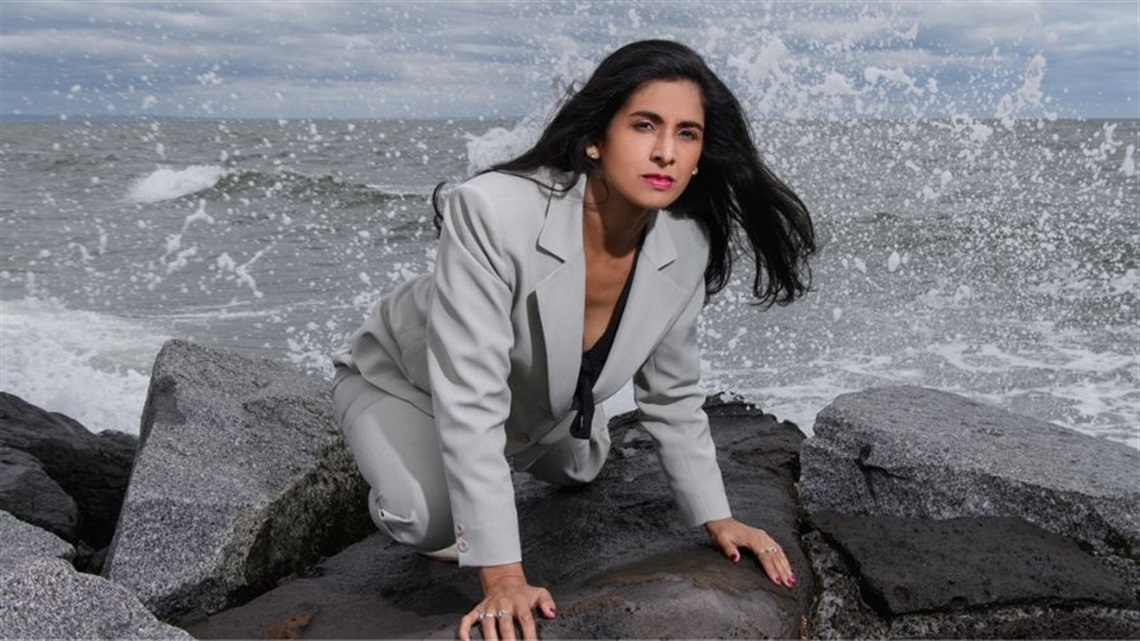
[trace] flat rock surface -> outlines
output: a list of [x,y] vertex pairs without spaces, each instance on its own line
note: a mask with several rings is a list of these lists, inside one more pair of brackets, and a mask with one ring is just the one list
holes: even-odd
[[269,588],[279,579],[362,537],[372,526],[362,507],[367,493],[332,418],[328,382],[272,360],[246,358],[235,353],[173,340],[165,344],[156,360],[143,418],[140,447],[115,539],[103,574],[132,588],[151,611],[168,621],[194,611],[215,612]]
[[[784,546],[800,581],[793,590],[774,586],[751,556],[735,566],[710,546],[702,531],[681,526],[648,436],[622,416],[610,423],[614,449],[599,478],[584,488],[558,490],[522,474],[515,477],[526,570],[531,583],[551,588],[560,612],[554,621],[539,621],[544,638],[799,637],[812,593],[811,573],[799,546],[794,482],[801,432],[791,424],[781,424],[745,405],[729,404],[709,409],[731,504],[738,519],[766,529]],[[197,639],[292,635],[297,638],[454,638],[459,619],[481,599],[476,571],[421,557],[377,533],[245,605],[186,626]]]
[[805,442],[802,453],[804,505],[809,513],[832,511],[850,514],[920,517],[944,519],[962,516],[1017,516],[1049,530],[1076,539],[1103,552],[1134,559],[1140,550],[1140,451],[940,391],[916,387],[882,387],[840,396],[817,416],[813,437]]
[[184,631],[158,621],[129,590],[111,581],[95,576],[76,572],[67,562],[59,559],[41,557],[21,559],[6,558],[0,565],[0,638],[9,639],[190,639]]
[[1016,518],[985,517],[959,518],[941,521],[892,517],[853,517],[834,514],[817,514],[812,517],[813,524],[849,559],[861,583],[865,599],[882,614],[892,616],[927,611],[945,611],[1029,603],[1075,606],[1091,604],[1137,609],[1135,598],[1124,581],[1070,540]]
[[27,523],[0,509],[0,540],[3,544],[0,548],[0,559],[20,559],[40,557],[57,558],[70,561],[75,555],[74,547],[59,537],[39,527]]

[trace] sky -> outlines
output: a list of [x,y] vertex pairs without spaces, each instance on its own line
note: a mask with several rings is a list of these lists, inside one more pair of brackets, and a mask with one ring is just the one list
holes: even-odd
[[699,52],[758,117],[828,118],[927,117],[1018,118],[1096,117],[1140,119],[1140,2],[1066,1],[1026,2],[577,2],[323,2],[238,0],[186,2],[17,1],[0,1],[0,115],[67,117],[130,116],[228,118],[449,118],[520,117],[546,109],[574,82],[581,83],[605,54],[625,43],[650,37],[683,41]]

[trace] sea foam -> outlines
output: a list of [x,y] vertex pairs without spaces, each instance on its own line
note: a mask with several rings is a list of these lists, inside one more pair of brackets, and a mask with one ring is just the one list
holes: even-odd
[[179,198],[211,188],[228,173],[225,168],[209,165],[193,165],[181,170],[165,168],[156,170],[144,177],[137,179],[129,188],[126,201],[136,203],[155,203]]
[[56,302],[27,298],[22,300],[3,301],[0,316],[0,388],[46,410],[62,413],[76,420],[92,431],[113,430],[137,434],[148,388],[150,367],[166,336],[149,322],[92,312],[69,310]]

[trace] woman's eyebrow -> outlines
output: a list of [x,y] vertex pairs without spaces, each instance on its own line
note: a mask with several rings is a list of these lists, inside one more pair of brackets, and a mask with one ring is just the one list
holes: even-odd
[[[665,120],[658,114],[654,112],[643,110],[630,113],[630,117],[640,117],[648,119],[660,125]],[[679,125],[684,128],[688,128],[689,127],[703,130],[703,124],[695,121],[682,121]]]

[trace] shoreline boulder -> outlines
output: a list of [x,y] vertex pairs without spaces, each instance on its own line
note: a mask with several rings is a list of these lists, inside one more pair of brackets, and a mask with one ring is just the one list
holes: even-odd
[[812,526],[803,539],[822,588],[811,618],[813,634],[827,638],[869,637],[912,638],[972,637],[1140,638],[1140,451],[932,389],[904,386],[872,389],[839,396],[817,416],[813,437],[805,440],[801,453],[803,503]]
[[143,417],[140,446],[115,538],[103,574],[129,587],[158,618],[172,622],[186,615],[216,612],[266,591],[280,579],[365,536],[372,526],[365,510],[366,490],[333,420],[328,382],[276,361],[257,359],[181,341],[168,341],[157,355]]

